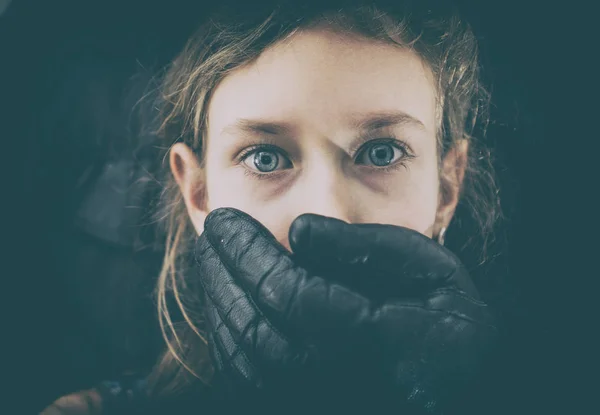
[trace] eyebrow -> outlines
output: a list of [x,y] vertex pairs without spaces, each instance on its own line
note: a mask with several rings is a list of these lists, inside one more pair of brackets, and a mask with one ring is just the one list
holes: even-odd
[[405,125],[416,127],[425,130],[425,125],[420,120],[404,112],[398,111],[390,111],[386,112],[379,112],[369,113],[353,118],[350,124],[353,129],[363,132],[375,131],[384,128]]
[[[356,116],[350,118],[349,126],[354,130],[362,132],[369,132],[390,127],[404,125],[412,126],[420,129],[425,130],[424,124],[416,118],[404,112],[398,111],[385,111],[383,112],[373,112]],[[295,129],[293,123],[283,122],[277,122],[258,119],[243,119],[243,118],[223,128],[222,133],[243,133],[253,135],[289,135],[293,133]]]
[[252,135],[288,135],[295,129],[291,123],[281,122],[276,122],[257,119],[239,119],[234,123],[223,128],[222,133],[244,133]]

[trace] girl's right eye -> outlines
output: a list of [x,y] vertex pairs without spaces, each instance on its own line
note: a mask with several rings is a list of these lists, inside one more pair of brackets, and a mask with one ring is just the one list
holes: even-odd
[[240,155],[240,160],[250,171],[252,173],[259,175],[267,175],[278,170],[288,169],[292,167],[291,161],[284,155],[282,150],[272,146],[257,146],[247,150]]

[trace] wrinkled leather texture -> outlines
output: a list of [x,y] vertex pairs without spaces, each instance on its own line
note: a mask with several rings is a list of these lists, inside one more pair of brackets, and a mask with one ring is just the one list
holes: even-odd
[[267,229],[243,212],[227,208],[214,210],[206,219],[204,233],[198,238],[195,254],[198,274],[191,284],[199,282],[205,294],[208,335],[217,375],[217,386],[227,390],[226,395],[237,400],[264,399],[276,406],[276,402],[285,401],[288,408],[310,405],[330,405],[341,410],[367,405],[381,413],[456,413],[470,399],[480,370],[493,347],[497,333],[487,306],[479,298],[478,292],[457,257],[433,240],[414,231],[402,227],[372,224],[355,225],[313,214],[301,215],[291,226],[289,238],[293,254],[281,246]]

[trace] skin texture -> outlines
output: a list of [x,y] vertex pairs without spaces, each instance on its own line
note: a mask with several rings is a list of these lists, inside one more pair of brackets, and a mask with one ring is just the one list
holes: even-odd
[[[404,226],[431,237],[449,223],[458,202],[467,150],[466,140],[457,146],[444,158],[441,173],[437,162],[436,133],[439,123],[433,77],[426,64],[412,51],[395,46],[338,34],[322,28],[300,33],[264,52],[255,62],[228,75],[217,87],[209,105],[207,135],[205,139],[204,169],[200,168],[199,160],[185,144],[179,143],[172,147],[170,161],[172,170],[182,192],[190,218],[198,234],[202,233],[206,215],[218,207],[233,207],[247,213],[266,226],[287,249],[289,224],[300,214],[313,213],[336,218],[349,223],[376,223]],[[241,160],[239,154],[262,144],[269,145],[256,167],[254,153]],[[440,194],[440,174],[446,175],[451,185],[449,196],[442,201]],[[370,129],[357,128],[359,123],[367,124],[372,121]],[[261,173],[260,167],[269,166],[269,173]],[[387,167],[377,165],[383,160],[390,161]],[[369,155],[371,150],[380,151],[374,158]],[[257,126],[256,120],[272,124]]]

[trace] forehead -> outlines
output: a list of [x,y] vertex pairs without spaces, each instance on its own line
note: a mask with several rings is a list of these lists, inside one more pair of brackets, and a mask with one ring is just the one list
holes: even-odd
[[421,122],[427,130],[435,131],[435,90],[430,70],[415,53],[405,48],[342,35],[322,29],[295,34],[292,38],[265,51],[255,62],[228,75],[217,87],[210,103],[208,115],[209,135],[217,134],[240,118],[251,119],[263,119],[296,123],[308,128],[312,126],[321,129],[323,134],[330,134],[326,129],[346,126],[348,118],[357,114],[379,112],[403,112]]

